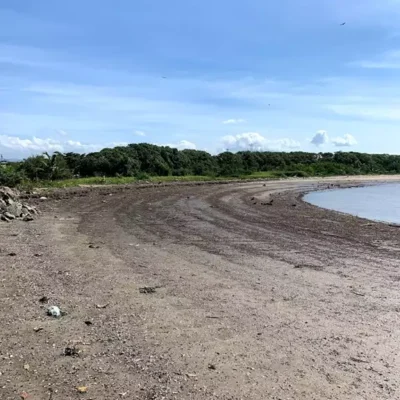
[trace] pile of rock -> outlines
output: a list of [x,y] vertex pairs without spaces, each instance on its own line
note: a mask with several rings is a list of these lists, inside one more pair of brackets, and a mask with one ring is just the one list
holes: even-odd
[[17,190],[6,187],[0,187],[0,220],[8,222],[12,220],[19,219],[26,221],[31,221],[34,219],[34,215],[38,214],[38,210],[34,207],[28,205],[19,201],[20,194]]

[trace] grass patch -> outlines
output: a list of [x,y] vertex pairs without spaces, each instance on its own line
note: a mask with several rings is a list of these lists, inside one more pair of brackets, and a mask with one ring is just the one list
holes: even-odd
[[77,178],[61,180],[47,181],[23,181],[20,186],[22,189],[43,188],[61,188],[76,187],[90,185],[116,185],[131,184],[137,182],[143,183],[148,182],[156,183],[163,182],[197,182],[216,181],[239,180],[264,179],[274,179],[282,177],[282,173],[276,173],[272,170],[267,172],[258,172],[250,174],[242,175],[238,177],[226,177],[204,176],[160,176],[146,177],[99,177]]

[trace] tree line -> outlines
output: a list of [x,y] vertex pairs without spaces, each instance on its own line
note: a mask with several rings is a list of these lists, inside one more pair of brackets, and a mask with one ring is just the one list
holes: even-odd
[[392,174],[400,173],[400,156],[384,154],[369,154],[352,152],[320,153],[296,152],[268,152],[246,151],[234,153],[226,151],[217,155],[212,155],[204,151],[192,150],[180,150],[163,146],[142,143],[112,148],[106,148],[100,151],[86,154],[66,153],[43,154],[30,157],[20,162],[0,166],[0,185],[14,186],[25,180],[37,181],[52,180],[61,180],[76,177],[92,177],[101,176],[112,177],[119,176],[143,179],[152,176],[186,176],[235,177],[261,172],[271,172],[272,176],[283,177],[288,176],[323,176],[338,175],[379,174],[383,173]]

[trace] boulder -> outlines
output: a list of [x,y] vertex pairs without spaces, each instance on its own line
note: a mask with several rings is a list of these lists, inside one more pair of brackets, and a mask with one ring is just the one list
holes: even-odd
[[13,203],[7,206],[6,206],[5,210],[9,213],[15,215],[13,216],[20,217],[22,214],[22,204],[18,202],[13,202]]
[[10,220],[3,214],[0,215],[0,220],[7,222],[10,222]]
[[26,204],[23,204],[22,207],[23,212],[33,214],[38,214],[38,212],[36,208],[34,207],[32,207]]
[[19,197],[20,193],[16,189],[12,189],[8,187],[0,187],[0,198],[4,199],[2,200],[9,199],[15,199]]
[[16,218],[15,215],[10,213],[10,212],[7,211],[3,213],[3,216],[7,217],[6,218],[10,220],[14,220]]

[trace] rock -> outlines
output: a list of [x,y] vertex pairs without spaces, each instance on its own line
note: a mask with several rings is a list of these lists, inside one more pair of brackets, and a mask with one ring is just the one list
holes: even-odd
[[22,214],[22,204],[17,202],[13,202],[12,204],[7,205],[5,209],[8,213],[12,214],[16,217],[20,217]]
[[23,210],[25,210],[29,213],[33,214],[37,214],[38,213],[35,207],[32,207],[26,204],[23,204],[22,206]]
[[48,315],[53,317],[55,318],[59,318],[61,316],[61,312],[58,306],[52,306],[48,308],[47,313]]
[[106,309],[104,308],[108,307],[109,304],[108,303],[106,304],[98,304],[97,303],[96,308],[101,309]]
[[10,220],[14,220],[16,218],[15,215],[11,214],[11,213],[7,211],[3,213],[4,216]]
[[1,214],[3,215],[0,215],[0,219],[3,221],[8,222],[10,222],[10,218],[9,220],[5,215]]
[[33,214],[38,214],[37,209],[26,204],[21,203],[19,200],[20,193],[16,190],[13,190],[7,187],[0,187],[0,219],[4,221],[9,222],[14,219],[21,218],[25,221],[30,221],[34,219],[30,216]]
[[64,356],[73,357],[79,357],[79,350],[77,348],[73,347],[66,347],[63,352]]
[[81,386],[76,388],[78,392],[84,394],[82,393],[87,393],[88,388],[85,386]]
[[21,194],[16,189],[12,189],[8,187],[0,187],[0,197],[4,199],[5,198],[12,199],[16,199]]
[[40,196],[40,200],[43,201],[47,200],[47,197],[42,196],[41,198]]

